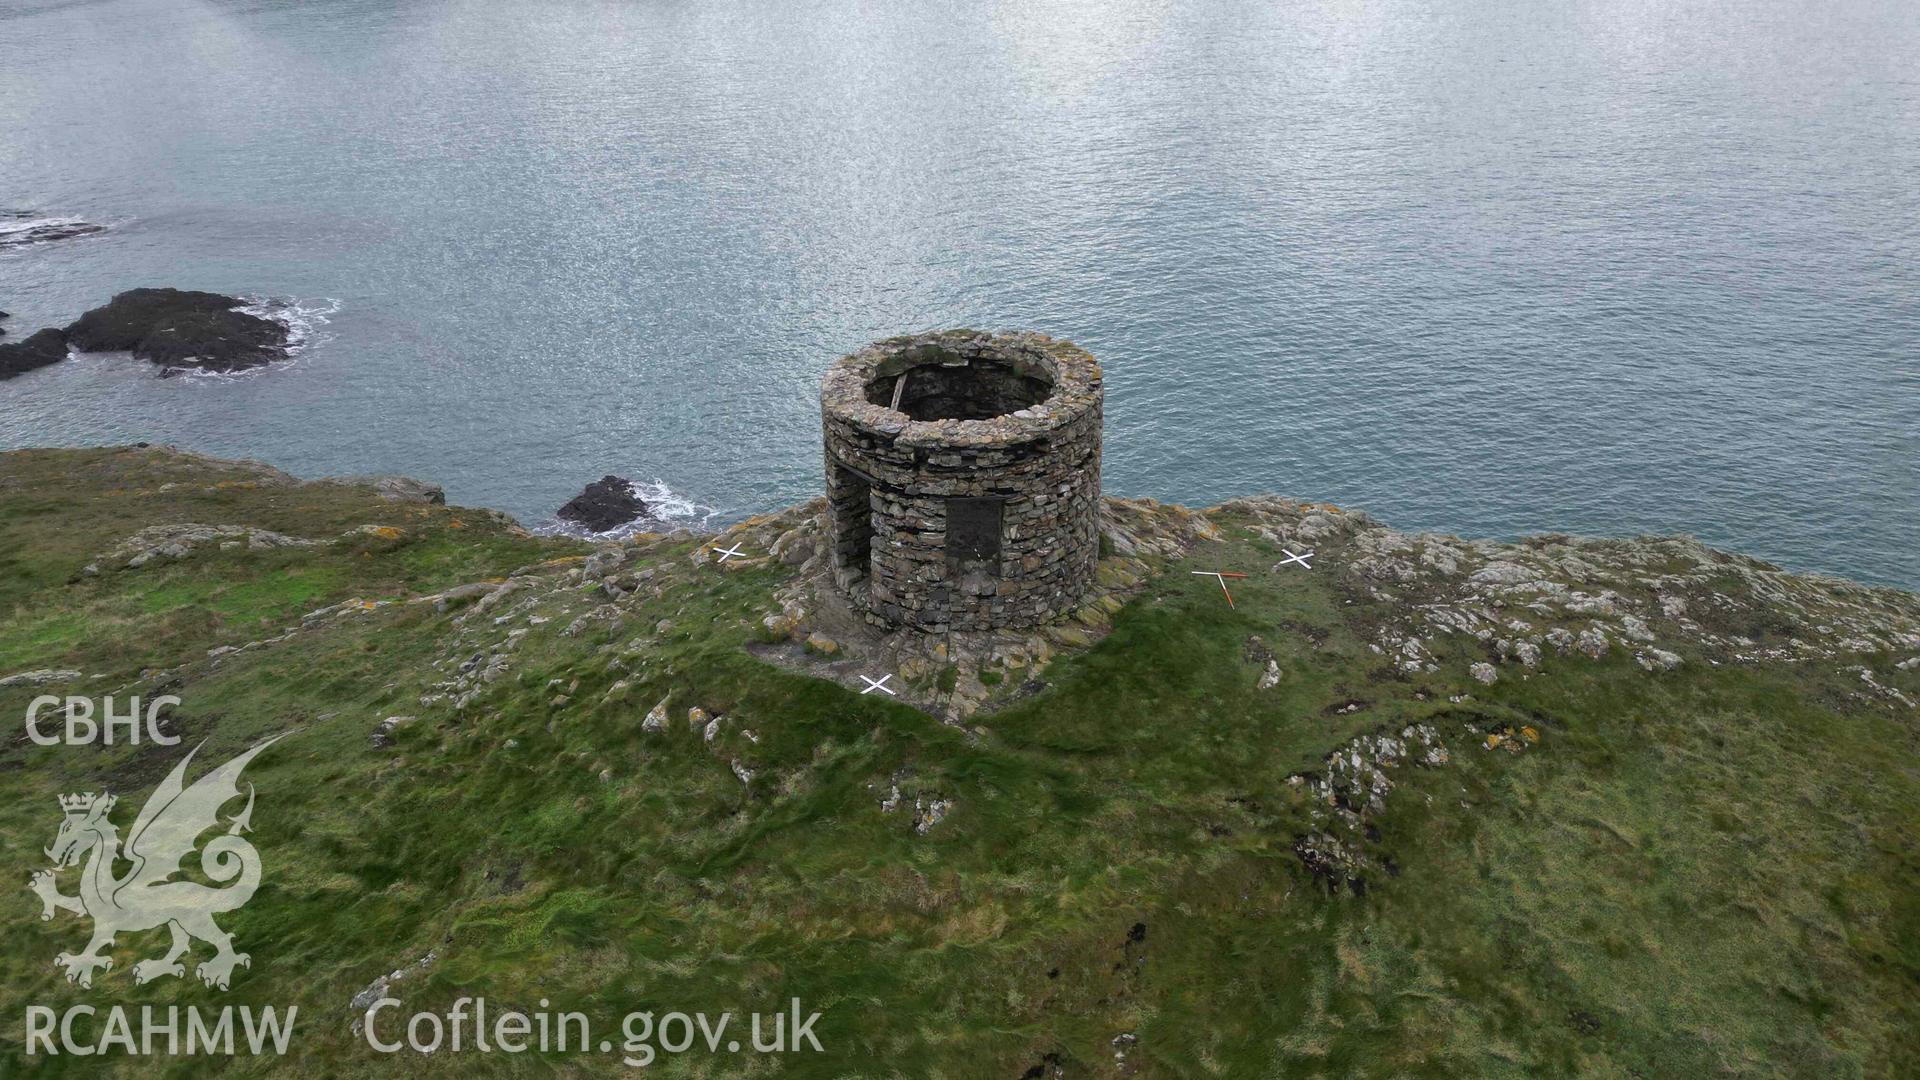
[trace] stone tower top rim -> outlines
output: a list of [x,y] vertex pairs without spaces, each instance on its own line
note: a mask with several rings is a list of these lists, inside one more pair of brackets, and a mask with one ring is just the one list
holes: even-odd
[[[1099,364],[1090,354],[1069,342],[1030,330],[995,333],[969,329],[951,329],[901,336],[875,342],[834,362],[822,378],[822,406],[825,417],[887,438],[896,445],[963,448],[1014,445],[1044,437],[1084,417],[1100,405],[1103,377]],[[868,400],[869,383],[923,366],[959,366],[954,359],[966,364],[978,360],[1004,364],[1051,384],[1046,397],[1033,405],[986,419],[914,419],[906,413]]]

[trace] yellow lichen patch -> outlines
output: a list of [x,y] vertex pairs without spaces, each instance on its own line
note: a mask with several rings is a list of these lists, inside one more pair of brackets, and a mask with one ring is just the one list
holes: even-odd
[[454,518],[449,520],[447,527],[451,529],[462,529],[466,527],[465,523],[460,519]]
[[384,539],[392,540],[398,539],[405,535],[403,530],[392,526],[373,526],[365,530],[369,535]]
[[546,560],[533,565],[533,569],[537,570],[544,569],[556,569],[583,562],[587,556],[581,555],[569,555]]
[[1490,733],[1485,736],[1484,747],[1489,750],[1501,749],[1509,753],[1520,754],[1539,739],[1539,732],[1531,726],[1523,727],[1517,730],[1506,729],[1506,725],[1501,725],[1502,729]]

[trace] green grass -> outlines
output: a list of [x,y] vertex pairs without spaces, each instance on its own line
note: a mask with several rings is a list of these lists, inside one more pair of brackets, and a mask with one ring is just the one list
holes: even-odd
[[262,570],[231,583],[187,572],[144,595],[140,607],[147,613],[159,614],[185,607],[204,608],[231,622],[293,619],[322,605],[327,597],[338,594],[349,578],[341,568],[293,565],[275,570]]
[[[1688,666],[1654,677],[1629,662],[1549,657],[1536,676],[1479,687],[1451,655],[1437,674],[1405,675],[1364,645],[1381,612],[1320,576],[1272,577],[1266,545],[1236,533],[1207,552],[1206,568],[1247,570],[1228,610],[1214,582],[1175,564],[1131,601],[1100,645],[1046,668],[1046,689],[962,732],[905,707],[760,663],[745,651],[784,571],[695,569],[686,544],[661,542],[642,555],[663,590],[571,638],[560,630],[600,601],[579,589],[542,600],[540,625],[397,604],[210,664],[205,650],[266,636],[306,611],[350,597],[407,597],[577,552],[455,509],[393,506],[347,488],[233,489],[132,497],[187,468],[122,451],[0,456],[0,526],[16,569],[0,631],[4,670],[72,666],[117,689],[146,668],[170,671],[182,730],[210,764],[273,732],[293,732],[250,767],[266,885],[223,923],[256,959],[225,995],[175,980],[135,988],[126,970],[165,935],[128,935],[91,992],[67,986],[51,961],[85,936],[71,915],[44,924],[24,888],[0,906],[0,1011],[19,1018],[24,1004],[298,1004],[297,1057],[287,1062],[24,1059],[18,1020],[0,1031],[0,1073],[30,1075],[599,1076],[610,1066],[590,1055],[380,1057],[350,1033],[347,1001],[373,979],[435,952],[435,964],[395,985],[408,1013],[479,995],[500,1008],[546,1000],[610,1026],[630,1010],[769,1010],[796,996],[820,1012],[825,1055],[776,1059],[668,1055],[643,1075],[1019,1076],[1048,1059],[1074,1077],[1114,1075],[1114,1037],[1136,1034],[1127,1062],[1141,1076],[1911,1075],[1920,1068],[1920,778],[1913,716],[1853,696],[1841,676],[1803,668]],[[1314,810],[1288,780],[1355,736],[1419,721],[1443,730],[1454,762],[1401,770],[1368,852],[1380,866],[1362,894],[1328,891],[1291,850]],[[24,883],[58,822],[57,793],[108,788],[137,804],[180,756],[178,748],[38,748],[16,739],[0,745],[0,861]],[[285,552],[208,554],[171,566],[76,579],[87,558],[148,523],[232,521],[325,540],[369,522],[403,526],[404,538]],[[419,704],[455,658],[525,626],[509,673],[459,714]],[[1540,731],[1524,754],[1485,750],[1467,729],[1506,722]],[[922,836],[911,824],[914,797],[952,799],[952,814]],[[1266,692],[1244,646],[1257,633],[1285,675]],[[692,705],[726,718],[712,745],[687,728]],[[642,733],[645,711],[671,694],[668,731]],[[369,742],[375,723],[412,714],[385,750]],[[4,690],[0,708],[18,715],[34,690]],[[883,814],[878,803],[897,782],[908,809]]]

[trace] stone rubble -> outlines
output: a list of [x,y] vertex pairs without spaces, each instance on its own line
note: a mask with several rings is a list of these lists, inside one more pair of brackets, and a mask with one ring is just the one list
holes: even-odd
[[407,715],[397,715],[387,717],[376,726],[370,738],[371,744],[376,748],[387,748],[393,745],[392,733],[396,728],[413,721],[415,717]]
[[[885,793],[876,800],[882,814],[891,814],[909,805],[908,799],[911,794],[910,815],[913,830],[916,835],[924,836],[948,817],[956,806],[955,801],[942,793],[918,789],[912,768],[903,768],[885,782]],[[880,784],[868,783],[868,791],[879,790]]]
[[1388,607],[1373,647],[1398,658],[1407,672],[1437,672],[1436,643],[1448,638],[1479,644],[1488,666],[1510,662],[1534,669],[1547,653],[1601,660],[1620,647],[1648,672],[1673,671],[1693,653],[1712,663],[1811,662],[1920,648],[1920,596],[1818,575],[1793,574],[1756,559],[1717,551],[1689,538],[1587,539],[1551,534],[1511,543],[1392,531],[1362,512],[1271,496],[1233,500],[1211,511],[1217,520],[1242,524],[1275,546],[1316,548],[1319,568],[1337,575],[1342,585]]
[[268,530],[243,526],[184,523],[146,527],[94,559],[81,572],[89,576],[100,574],[106,569],[137,569],[159,559],[176,560],[187,558],[198,548],[215,543],[222,551],[243,548],[254,551],[281,548],[301,548],[318,546],[322,541],[289,536]]
[[437,951],[430,951],[412,965],[375,978],[369,985],[351,998],[348,1007],[355,1015],[351,1023],[352,1034],[357,1037],[363,1033],[366,1011],[379,1001],[390,996],[393,985],[426,970],[438,959]]
[[25,687],[35,687],[79,680],[82,676],[82,672],[67,670],[41,669],[14,674],[0,679],[0,688]]
[[1331,888],[1345,885],[1357,893],[1365,890],[1365,875],[1374,865],[1363,849],[1368,819],[1385,811],[1387,796],[1395,787],[1391,772],[1409,764],[1421,767],[1439,767],[1451,762],[1451,754],[1437,730],[1427,723],[1405,725],[1398,734],[1362,734],[1327,755],[1321,772],[1296,773],[1286,779],[1289,786],[1303,789],[1308,797],[1310,830],[1295,838],[1294,852],[1304,865]]

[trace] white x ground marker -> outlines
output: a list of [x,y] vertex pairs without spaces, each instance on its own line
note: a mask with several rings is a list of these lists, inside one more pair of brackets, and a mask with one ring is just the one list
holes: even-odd
[[734,547],[728,548],[715,548],[719,555],[718,561],[722,563],[733,557],[746,557],[737,543]]
[[1192,573],[1198,576],[1213,576],[1218,580],[1231,610],[1234,606],[1234,602],[1225,580],[1231,578],[1239,579],[1247,577],[1245,573],[1230,572],[1194,571]]
[[1303,554],[1296,554],[1282,547],[1283,554],[1287,556],[1281,563],[1277,564],[1276,569],[1283,567],[1291,563],[1297,563],[1307,569],[1311,569],[1311,565],[1307,560],[1314,556],[1315,552],[1309,551]]
[[882,676],[877,680],[864,676],[859,676],[867,685],[860,693],[864,695],[879,690],[891,696],[897,696],[896,692],[884,684],[892,678],[890,673]]

